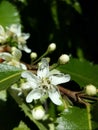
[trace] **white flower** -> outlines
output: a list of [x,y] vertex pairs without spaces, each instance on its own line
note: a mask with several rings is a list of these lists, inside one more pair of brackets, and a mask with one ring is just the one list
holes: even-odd
[[25,70],[27,69],[25,65],[21,63],[20,62],[20,61],[22,54],[20,50],[16,49],[15,48],[13,52],[12,50],[12,54],[11,54],[7,52],[1,52],[0,54],[0,58],[4,59],[4,63],[8,63],[7,64],[15,66]]
[[30,37],[30,34],[29,33],[25,34],[27,33],[22,33],[21,30],[21,25],[19,24],[13,24],[9,27],[6,27],[7,31],[7,34],[8,36],[13,38],[13,41],[16,41],[18,43],[18,47],[20,50],[24,50],[25,52],[30,53],[31,51],[32,50],[28,48],[26,44],[26,40]]
[[40,99],[44,97],[49,97],[53,103],[57,105],[61,105],[62,104],[61,97],[60,93],[57,87],[58,84],[64,83],[69,81],[70,80],[70,76],[68,75],[69,74],[65,75],[61,73],[57,70],[55,70],[49,71],[49,65],[46,59],[44,57],[41,62],[41,64],[38,69],[37,74],[37,75],[34,74],[28,71],[26,71],[22,73],[22,77],[27,79],[27,82],[31,83],[30,84],[30,88],[32,85],[32,89],[29,93],[26,98],[26,102],[30,103],[31,102],[34,100]]
[[5,30],[4,30],[3,26],[0,25],[0,43],[3,44],[5,43],[8,37],[6,34]]

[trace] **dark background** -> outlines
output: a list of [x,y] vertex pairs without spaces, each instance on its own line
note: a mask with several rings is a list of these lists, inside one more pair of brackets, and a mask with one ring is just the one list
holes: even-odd
[[[22,26],[23,24],[23,32],[30,33],[31,37],[27,40],[28,47],[37,52],[39,56],[43,54],[47,48],[49,44],[53,42],[57,44],[57,48],[55,52],[50,55],[52,59],[50,59],[54,62],[56,62],[59,56],[63,53],[71,54],[74,57],[80,58],[84,58],[96,64],[98,64],[97,56],[98,54],[98,4],[98,0],[76,0],[80,5],[82,12],[80,13],[72,6],[75,2],[75,0],[70,0],[72,4],[68,4],[65,0],[27,0],[27,2],[26,3],[22,3],[17,0],[7,0],[9,1],[15,5],[20,13],[21,21]],[[0,130],[12,130],[13,126],[18,126],[20,119],[27,123],[29,127],[33,126],[32,127],[37,130],[36,126],[31,124],[29,119],[26,117],[22,111],[20,113],[20,107],[19,109],[17,105],[12,99],[11,101],[10,95],[7,102],[4,106],[1,103],[3,104],[4,103],[0,101],[0,106],[3,106],[0,110],[1,115],[0,120]],[[23,60],[30,63],[30,59],[28,57],[29,54],[27,54],[24,52],[22,53],[26,56],[23,56]],[[51,8],[55,10],[56,17],[54,16],[52,10],[51,12]],[[78,53],[79,49],[82,53],[82,55],[79,55]],[[5,113],[4,117],[2,113]],[[5,120],[5,116],[8,117]]]
[[[56,61],[59,56],[63,53],[71,54],[74,57],[78,57],[78,48],[83,52],[84,58],[94,63],[98,63],[97,57],[98,53],[98,42],[98,38],[97,34],[98,30],[98,13],[97,0],[80,0],[76,1],[79,2],[82,12],[80,13],[71,5],[74,4],[74,0],[72,0],[72,4],[67,4],[64,0],[28,0],[27,4],[23,6],[21,3],[17,3],[17,7],[20,11],[22,23],[25,28],[24,32],[30,32],[31,36],[29,40],[28,41],[28,46],[33,49],[31,50],[37,52],[39,56],[44,53],[47,47],[51,42],[55,42],[57,45],[57,50],[52,55],[52,60]],[[56,10],[58,22],[58,26],[54,20],[54,18],[51,9],[53,7],[53,3],[54,4],[57,10]]]

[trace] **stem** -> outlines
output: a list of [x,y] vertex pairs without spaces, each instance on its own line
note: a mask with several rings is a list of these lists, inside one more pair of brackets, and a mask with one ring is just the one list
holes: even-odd
[[92,130],[91,119],[90,108],[90,104],[88,104],[86,105],[88,116],[88,120],[89,130]]
[[32,65],[33,65],[39,61],[48,54],[48,51],[45,52],[45,53],[32,63]]
[[75,95],[79,92],[74,92],[65,88],[64,88],[60,86],[58,86],[60,91],[65,94],[69,97],[73,98],[75,102],[76,100],[77,102],[77,95]]

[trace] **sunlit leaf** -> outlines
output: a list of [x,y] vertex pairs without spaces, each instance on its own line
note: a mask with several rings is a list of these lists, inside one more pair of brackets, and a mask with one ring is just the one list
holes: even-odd
[[19,69],[15,67],[4,64],[0,64],[0,90],[6,89],[12,84],[16,82],[20,77],[22,70]]
[[18,11],[15,6],[8,2],[8,1],[4,1],[0,3],[0,24],[5,27],[6,26],[10,25],[11,24],[15,24],[20,23],[20,17]]
[[97,88],[98,86],[98,65],[94,65],[87,61],[81,61],[77,59],[73,59],[73,57],[68,64],[63,65],[57,68],[64,73],[67,73],[71,75],[71,79],[75,81],[81,86],[83,87],[84,86],[88,84],[92,84],[96,86]]
[[91,130],[91,124],[89,116],[89,111],[88,113],[87,109],[83,108],[74,107],[67,109],[60,115],[62,116],[57,119],[58,126],[57,124],[56,130]]
[[0,90],[0,100],[5,101],[7,100],[7,94],[6,90],[2,90],[1,92]]

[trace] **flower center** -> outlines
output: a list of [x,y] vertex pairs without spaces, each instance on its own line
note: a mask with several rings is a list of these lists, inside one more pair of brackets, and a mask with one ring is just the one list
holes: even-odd
[[42,89],[46,89],[47,90],[51,89],[51,83],[49,79],[47,78],[42,78],[41,83],[41,85]]

